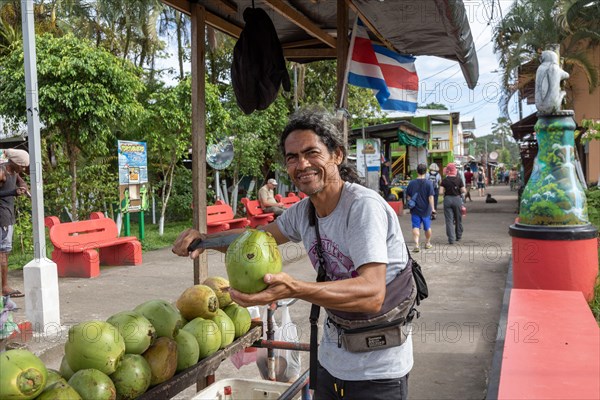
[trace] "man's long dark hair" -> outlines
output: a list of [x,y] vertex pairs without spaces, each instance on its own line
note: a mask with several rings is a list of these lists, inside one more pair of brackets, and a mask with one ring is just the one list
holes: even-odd
[[332,114],[321,108],[305,108],[298,111],[291,115],[288,123],[282,133],[280,141],[280,148],[285,158],[285,142],[290,133],[296,130],[308,130],[313,131],[332,154],[339,148],[344,156],[342,162],[338,167],[341,179],[348,182],[355,183],[360,183],[360,177],[355,168],[347,162],[347,150],[341,133],[337,126],[338,121]]

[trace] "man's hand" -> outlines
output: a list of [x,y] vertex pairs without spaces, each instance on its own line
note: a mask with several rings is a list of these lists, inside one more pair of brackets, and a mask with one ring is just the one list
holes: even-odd
[[232,288],[228,289],[233,301],[241,306],[246,307],[257,305],[269,304],[275,301],[282,299],[294,297],[291,287],[292,278],[287,273],[270,274],[266,274],[263,281],[269,285],[267,288],[260,292],[253,294],[249,294],[243,293]]
[[200,234],[196,229],[188,228],[181,233],[176,240],[173,245],[172,250],[173,253],[179,256],[188,256],[193,259],[197,258],[205,249],[198,249],[191,252],[188,251],[188,247],[194,240],[199,239],[203,239],[203,235]]
[[22,195],[26,193],[27,191],[27,189],[22,187],[18,187],[20,188],[16,188],[16,194],[18,195]]

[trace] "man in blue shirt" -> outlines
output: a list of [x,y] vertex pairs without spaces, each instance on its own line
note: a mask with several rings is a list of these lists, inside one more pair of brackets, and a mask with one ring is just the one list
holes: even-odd
[[428,249],[432,247],[430,240],[432,235],[431,224],[431,216],[436,213],[434,205],[434,189],[433,184],[430,180],[426,179],[427,166],[424,164],[418,164],[417,169],[418,177],[410,182],[406,190],[407,200],[413,199],[415,204],[410,210],[411,214],[413,236],[415,243],[414,252],[420,252],[419,239],[421,226],[423,226],[426,239],[425,248]]

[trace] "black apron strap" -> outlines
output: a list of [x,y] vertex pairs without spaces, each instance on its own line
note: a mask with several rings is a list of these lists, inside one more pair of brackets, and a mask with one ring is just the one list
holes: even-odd
[[[318,323],[320,312],[320,306],[312,303],[309,320],[311,325],[310,342],[310,346],[309,387],[315,391],[317,384],[318,358]],[[326,280],[326,273],[324,268],[325,262],[324,264],[323,252],[316,213],[314,205],[309,200],[309,224],[315,226],[317,242],[316,246],[319,265],[318,267],[317,282],[322,282]]]

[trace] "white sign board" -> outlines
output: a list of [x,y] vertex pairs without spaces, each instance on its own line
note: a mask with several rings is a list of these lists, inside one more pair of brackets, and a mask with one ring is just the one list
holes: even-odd
[[357,139],[357,169],[359,174],[363,179],[367,176],[366,172],[379,172],[381,164],[380,147],[380,139]]

